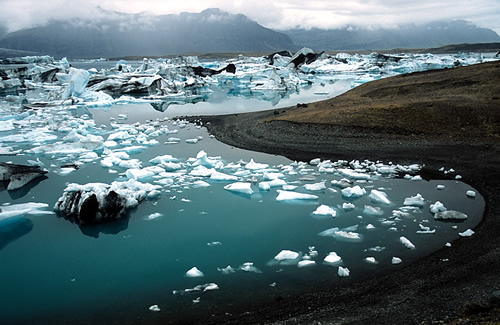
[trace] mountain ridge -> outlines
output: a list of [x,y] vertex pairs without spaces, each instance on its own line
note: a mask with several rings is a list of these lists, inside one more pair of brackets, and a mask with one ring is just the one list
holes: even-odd
[[0,23],[0,53],[33,53],[62,57],[76,58],[146,57],[204,53],[267,53],[285,50],[295,51],[303,47],[308,47],[316,51],[378,51],[392,49],[438,48],[448,44],[500,42],[500,37],[492,30],[481,28],[463,20],[436,22],[421,25],[406,25],[396,29],[383,29],[367,30],[353,27],[340,30],[296,29],[277,31],[264,27],[242,14],[231,14],[216,8],[205,9],[199,13],[183,13],[154,16],[147,13],[130,14],[105,10],[97,6],[94,19],[78,18],[70,20],[51,20],[46,25],[29,28],[9,33]]

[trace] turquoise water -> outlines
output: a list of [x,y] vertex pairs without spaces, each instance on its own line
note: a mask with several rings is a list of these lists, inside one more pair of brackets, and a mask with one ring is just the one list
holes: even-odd
[[[194,188],[193,179],[177,180],[170,186],[163,186],[160,197],[145,201],[131,211],[128,218],[106,226],[82,228],[54,215],[47,214],[23,216],[33,222],[32,230],[7,244],[0,252],[0,317],[3,323],[100,323],[141,318],[165,317],[174,320],[212,308],[219,311],[230,310],[231,306],[270,299],[276,295],[335,287],[345,279],[338,276],[338,266],[348,267],[353,281],[405,266],[458,238],[458,233],[474,227],[480,221],[485,203],[481,196],[467,197],[465,193],[473,188],[457,180],[432,179],[415,181],[372,173],[369,181],[353,181],[367,191],[361,198],[343,198],[340,188],[330,182],[346,177],[338,173],[320,172],[316,165],[297,164],[283,157],[242,150],[225,145],[210,137],[204,128],[187,125],[175,133],[157,137],[158,143],[130,156],[140,160],[146,168],[150,159],[168,153],[184,162],[203,150],[227,164],[253,160],[267,164],[275,171],[293,170],[297,173],[288,173],[283,177],[289,185],[297,186],[296,192],[318,195],[315,200],[285,202],[276,200],[280,187],[260,191],[258,182],[251,185],[255,193],[251,195],[236,194],[223,188],[229,181],[208,181],[210,187]],[[58,167],[50,167],[46,178],[34,186],[20,191],[0,190],[0,202],[14,204],[29,202],[49,203],[49,210],[61,195],[67,183],[111,182],[123,178],[124,169],[116,168],[118,173],[111,173],[96,160],[82,165],[79,169],[66,175],[58,175]],[[132,123],[161,118],[161,113],[140,105],[129,105],[88,111],[97,125],[106,124],[110,117],[119,118],[118,114],[127,114],[128,119],[122,123]],[[470,218],[460,222],[444,222],[434,220],[428,206],[439,200],[448,208],[466,213]],[[283,250],[290,250],[305,256],[316,250],[318,256],[310,255],[315,265],[299,268],[296,261],[288,265],[277,263],[274,257]],[[419,193],[426,199],[423,207],[414,209],[405,217],[395,218],[392,211],[400,209],[405,199]],[[20,163],[37,158],[48,167],[62,157],[47,155],[34,155],[4,156],[4,161]],[[362,237],[358,242],[318,234],[333,227],[354,232]],[[373,188],[386,192],[391,204],[375,203],[367,196]],[[322,203],[336,209],[337,217],[317,216],[312,214]],[[342,259],[342,264],[328,265],[322,261],[331,252],[336,252]],[[217,284],[218,290],[184,291],[210,283]],[[306,190],[303,185],[323,182],[327,188],[317,191]],[[371,216],[365,212],[365,205],[381,208],[381,216]],[[205,276],[192,278],[185,275],[193,267],[198,268]],[[407,238],[417,247],[413,251],[400,243],[401,235]],[[421,225],[437,231],[432,234],[418,234]],[[164,144],[171,135],[182,140],[177,144]],[[174,129],[179,123],[169,120],[160,122]],[[184,139],[203,138],[197,144],[187,144]],[[221,270],[230,264],[235,273],[224,274]],[[341,206],[349,201],[355,209],[347,210]],[[392,264],[392,257],[402,258],[402,264]],[[151,305],[158,305],[160,312],[149,311]],[[365,261],[366,257],[375,257],[376,264]],[[246,263],[252,263],[256,269],[249,271]],[[444,185],[444,189],[438,190],[436,185]]]

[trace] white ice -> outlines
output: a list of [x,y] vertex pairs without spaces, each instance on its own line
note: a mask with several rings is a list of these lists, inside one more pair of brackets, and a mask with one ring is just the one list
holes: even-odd
[[416,248],[414,244],[409,240],[406,237],[402,236],[400,238],[400,242],[409,249],[413,250],[414,249]]
[[437,212],[433,217],[437,220],[463,220],[467,219],[468,216],[464,213],[458,211],[452,210],[445,210],[447,211],[443,211]]
[[285,201],[304,200],[317,200],[319,196],[303,193],[295,192],[291,191],[277,190],[278,191],[278,195],[276,198],[277,201]]
[[330,265],[337,265],[343,262],[340,256],[338,256],[336,252],[330,252],[324,259],[324,263]]
[[347,198],[357,198],[363,196],[365,193],[366,195],[366,190],[358,185],[357,185],[353,187],[349,187],[342,189],[342,195]]
[[415,196],[409,197],[404,199],[404,205],[407,206],[412,206],[423,207],[425,202],[424,198],[422,197],[420,193],[419,193]]
[[187,277],[202,277],[204,276],[203,272],[201,272],[197,267],[193,267],[187,271],[186,274]]
[[350,274],[350,270],[347,268],[345,268],[341,266],[339,266],[338,269],[338,276],[343,277],[348,277]]
[[237,182],[235,183],[229,184],[225,186],[224,187],[225,190],[237,193],[249,195],[255,194],[251,186],[252,184],[248,182]]
[[391,204],[391,202],[388,198],[387,194],[385,192],[377,190],[371,190],[369,197],[372,201],[376,203],[387,204],[387,205]]
[[335,217],[337,215],[337,211],[333,208],[327,205],[323,204],[322,204],[312,213],[315,215],[322,215]]

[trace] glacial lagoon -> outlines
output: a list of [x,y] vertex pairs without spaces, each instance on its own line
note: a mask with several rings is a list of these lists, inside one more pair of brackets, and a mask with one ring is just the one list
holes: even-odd
[[[180,115],[214,114],[276,107],[270,100],[219,95],[218,99],[185,104],[173,103],[164,111],[137,97],[107,105],[66,104],[41,106],[29,111],[17,109],[12,97],[2,97],[2,162],[43,166],[49,173],[18,190],[9,191],[4,188],[0,191],[0,222],[19,218],[20,227],[1,231],[0,263],[1,323],[96,323],[114,320],[149,319],[160,316],[170,320],[181,319],[182,315],[216,308],[219,312],[252,302],[264,302],[282,295],[329,288],[333,290],[347,280],[355,281],[404,267],[438,249],[447,249],[458,237],[474,235],[472,230],[480,221],[486,203],[478,192],[460,179],[460,173],[447,166],[430,173],[417,165],[403,165],[387,161],[327,161],[316,159],[306,162],[295,162],[283,157],[238,149],[219,142],[209,134],[201,123],[193,124],[174,118]],[[69,184],[131,182],[156,186],[154,192],[136,206],[122,219],[105,225],[81,226],[57,216],[52,208]],[[280,105],[313,101],[349,88],[357,77],[351,74],[351,79],[315,83],[281,98]],[[467,214],[465,220],[435,220],[435,213],[446,209]]]

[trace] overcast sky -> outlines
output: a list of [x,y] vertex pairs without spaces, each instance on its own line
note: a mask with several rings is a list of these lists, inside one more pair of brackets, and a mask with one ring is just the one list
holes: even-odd
[[95,17],[99,15],[94,8],[99,5],[104,9],[129,13],[147,12],[153,14],[162,14],[186,12],[196,13],[208,8],[218,8],[233,13],[243,13],[267,28],[282,29],[298,27],[340,28],[348,26],[359,26],[371,28],[390,27],[410,23],[423,23],[436,20],[455,19],[462,19],[470,21],[479,26],[492,29],[500,34],[500,0],[333,0],[0,0],[0,21],[8,27],[10,31],[44,23],[51,18]]

